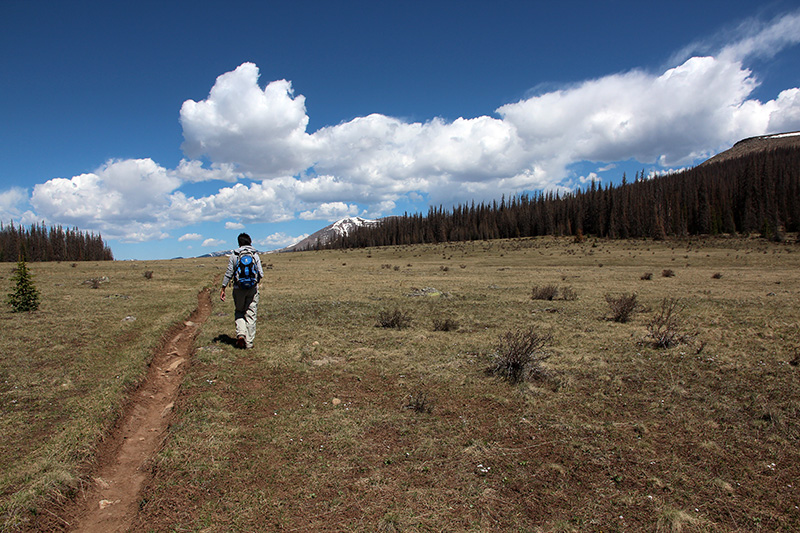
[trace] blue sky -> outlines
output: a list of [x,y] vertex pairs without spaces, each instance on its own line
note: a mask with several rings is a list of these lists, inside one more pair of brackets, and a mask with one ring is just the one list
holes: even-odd
[[532,191],[581,187],[592,179],[614,183],[641,170],[651,174],[691,166],[749,136],[800,130],[800,2],[779,0],[758,6],[748,1],[640,2],[526,2],[519,1],[289,2],[126,2],[2,0],[0,12],[0,221],[26,225],[41,221],[102,233],[118,259],[151,259],[192,256],[232,247],[240,230],[248,231],[261,250],[283,247],[346,215],[377,217]]

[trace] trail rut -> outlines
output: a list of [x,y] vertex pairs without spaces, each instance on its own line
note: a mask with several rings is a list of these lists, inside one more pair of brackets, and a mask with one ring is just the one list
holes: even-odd
[[121,421],[112,436],[100,447],[98,465],[90,484],[77,499],[74,510],[63,522],[69,524],[68,531],[87,533],[104,533],[128,531],[138,511],[139,494],[148,477],[146,463],[161,447],[169,424],[174,403],[188,363],[199,328],[209,317],[212,305],[210,291],[206,289],[198,294],[198,307],[186,321],[175,326],[165,337],[165,341],[155,354],[145,380],[133,395]]

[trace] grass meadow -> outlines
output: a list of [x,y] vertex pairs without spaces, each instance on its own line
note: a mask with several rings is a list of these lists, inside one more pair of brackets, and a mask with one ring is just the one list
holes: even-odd
[[[800,250],[793,237],[788,244],[741,238],[630,241],[548,238],[266,255],[255,349],[241,351],[226,342],[233,333],[233,304],[215,299],[211,317],[202,327],[162,451],[147,464],[153,476],[142,494],[135,531],[526,531],[797,531],[800,525]],[[162,334],[196,306],[198,290],[217,285],[227,258],[164,261],[29,265],[42,295],[41,311],[31,314],[0,313],[1,508],[4,528],[12,532],[35,518],[57,530],[58,520],[41,521],[88,476],[94,446],[108,431],[130,389],[137,383]],[[540,372],[516,383],[488,373],[510,332],[534,331],[547,339],[541,351]],[[677,344],[657,348],[650,333],[666,298],[680,302],[671,325]],[[615,321],[611,300],[636,295],[626,321]],[[553,299],[531,299],[544,286],[557,287]],[[83,281],[109,276],[96,290]],[[0,276],[10,290],[11,263]]]

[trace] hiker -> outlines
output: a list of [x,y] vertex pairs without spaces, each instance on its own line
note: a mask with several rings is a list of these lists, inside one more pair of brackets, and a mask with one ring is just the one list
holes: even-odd
[[226,286],[233,279],[233,297],[235,308],[236,346],[240,348],[252,348],[256,331],[257,311],[259,297],[258,284],[263,276],[263,272],[260,258],[257,252],[251,245],[252,241],[249,235],[242,232],[238,237],[239,246],[230,257],[228,266],[223,279],[220,299],[224,302],[226,298]]

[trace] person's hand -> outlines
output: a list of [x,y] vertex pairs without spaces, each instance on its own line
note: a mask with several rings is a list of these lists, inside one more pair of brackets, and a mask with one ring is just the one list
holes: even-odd
[[221,301],[225,303],[226,295],[224,286],[221,290],[220,297]]

